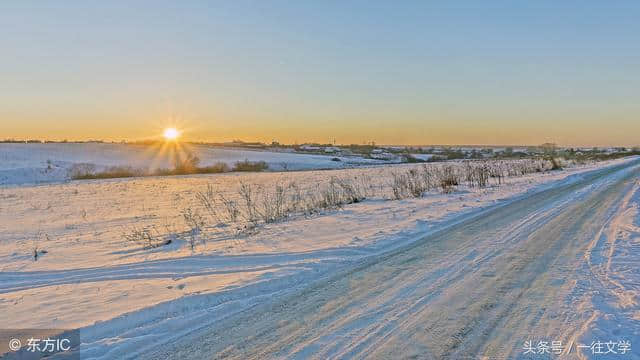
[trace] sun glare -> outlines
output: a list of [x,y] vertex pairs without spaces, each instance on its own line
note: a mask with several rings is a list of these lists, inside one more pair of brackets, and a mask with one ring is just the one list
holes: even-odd
[[179,131],[175,128],[166,128],[164,131],[163,135],[166,140],[175,140],[180,135]]

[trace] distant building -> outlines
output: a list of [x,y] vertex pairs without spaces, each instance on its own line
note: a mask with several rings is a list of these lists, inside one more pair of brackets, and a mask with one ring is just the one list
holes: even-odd
[[374,159],[383,160],[397,160],[398,158],[397,156],[382,149],[373,149],[371,152],[370,157]]
[[309,145],[305,144],[305,145],[300,146],[300,150],[307,151],[319,151],[322,149],[318,146]]

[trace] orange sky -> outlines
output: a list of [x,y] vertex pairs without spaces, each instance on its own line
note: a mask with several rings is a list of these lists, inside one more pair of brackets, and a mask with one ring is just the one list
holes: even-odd
[[36,9],[28,1],[3,4],[0,21],[3,25],[0,47],[10,56],[0,56],[0,138],[139,140],[161,136],[164,127],[174,124],[184,130],[184,140],[220,142],[234,140],[293,143],[316,142],[399,144],[538,144],[546,142],[578,146],[639,145],[640,47],[636,46],[640,27],[640,3],[628,1],[612,2],[582,1],[580,8],[558,1],[514,2],[440,2],[370,3],[362,1],[344,2],[286,2],[269,5],[239,2],[212,3],[195,1],[182,4],[160,1],[133,3],[117,2],[65,3]]

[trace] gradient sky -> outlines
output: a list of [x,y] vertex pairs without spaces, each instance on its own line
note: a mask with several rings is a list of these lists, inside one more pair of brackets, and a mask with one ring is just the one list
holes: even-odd
[[176,122],[190,140],[225,141],[235,139],[268,141],[360,143],[373,140],[381,144],[537,144],[549,141],[565,145],[640,145],[640,1],[632,1],[373,1],[49,1],[4,0],[0,4],[0,138],[99,139],[147,139],[161,133],[163,127]]

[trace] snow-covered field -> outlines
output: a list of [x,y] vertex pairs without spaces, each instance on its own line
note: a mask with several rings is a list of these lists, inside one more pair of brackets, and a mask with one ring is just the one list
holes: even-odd
[[[68,179],[68,172],[73,164],[84,163],[95,164],[98,168],[112,166],[128,166],[141,169],[171,168],[173,165],[172,158],[166,148],[148,145],[117,144],[105,143],[50,143],[44,144],[0,143],[0,185],[31,183],[58,182]],[[342,161],[332,161],[333,156],[301,154],[281,152],[258,151],[184,144],[180,147],[197,156],[201,161],[201,165],[210,165],[220,161],[232,165],[238,161],[265,161],[271,170],[339,169],[361,165],[383,164],[383,161],[358,157],[339,157]]]
[[[461,186],[452,194],[430,193],[421,198],[392,201],[381,196],[338,209],[307,215],[300,214],[281,222],[260,225],[248,231],[210,221],[198,236],[193,249],[185,235],[184,214],[186,210],[203,211],[195,195],[211,185],[231,199],[241,182],[269,188],[279,183],[293,182],[306,189],[319,186],[332,177],[369,179],[371,186],[381,188],[390,181],[390,173],[412,167],[404,165],[354,169],[277,173],[225,174],[82,181],[31,186],[0,186],[0,310],[5,328],[82,328],[83,358],[107,358],[134,357],[155,347],[262,301],[276,297],[353,262],[406,244],[494,205],[562,183],[573,181],[586,171],[630,160],[626,159],[504,179],[503,185],[479,189]],[[625,232],[619,243],[637,243],[637,205],[629,201],[629,209],[621,214],[613,233]],[[125,239],[125,235],[140,227],[152,228],[164,239],[172,239],[172,244],[152,249]],[[608,263],[610,267],[629,267],[635,256],[630,252],[625,256]],[[51,153],[44,151],[41,155],[15,160],[15,164],[46,161]],[[75,158],[60,161],[88,161],[93,155],[78,154]],[[302,157],[301,164],[314,157],[306,155],[277,154],[283,156]],[[629,294],[626,299],[633,304],[635,294]],[[62,151],[51,158],[65,159]]]

